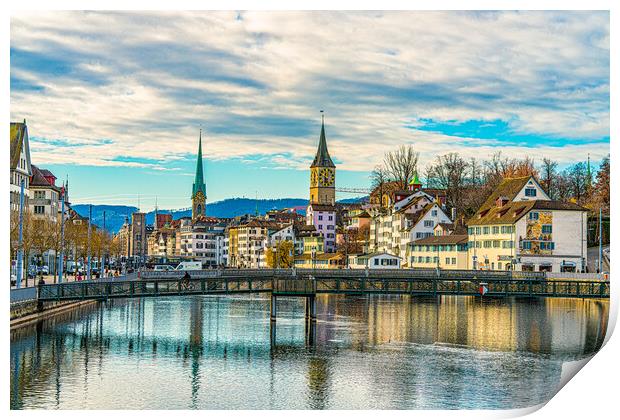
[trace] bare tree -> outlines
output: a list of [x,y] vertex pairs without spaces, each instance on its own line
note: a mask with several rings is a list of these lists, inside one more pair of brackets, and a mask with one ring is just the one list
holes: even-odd
[[429,180],[434,185],[446,191],[446,204],[450,207],[455,207],[458,213],[462,213],[464,209],[463,195],[466,182],[468,163],[457,153],[448,153],[448,154],[436,157],[434,163],[428,166],[426,173]]
[[557,199],[557,194],[556,187],[555,183],[557,175],[557,162],[545,157],[542,162],[540,170],[541,178],[541,182],[543,187],[546,191],[549,196],[553,199]]
[[383,197],[385,184],[389,181],[387,172],[385,168],[381,165],[377,165],[370,175],[372,188],[378,193],[379,201],[378,199],[379,208],[383,208]]
[[469,166],[469,170],[471,175],[470,181],[470,185],[474,187],[480,185],[480,178],[482,171],[482,169],[480,165],[473,156],[472,158],[470,158]]
[[408,183],[413,177],[417,171],[419,152],[414,151],[413,145],[409,144],[407,145],[402,145],[394,151],[387,152],[384,157],[384,166],[387,172],[393,180],[399,183],[400,188],[405,189]]

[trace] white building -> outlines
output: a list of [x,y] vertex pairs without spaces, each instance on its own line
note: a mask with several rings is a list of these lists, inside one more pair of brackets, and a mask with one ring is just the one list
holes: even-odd
[[399,256],[384,252],[376,252],[378,253],[348,255],[348,264],[351,269],[361,269],[365,268],[372,269],[397,269],[401,268],[401,259]]
[[375,252],[387,252],[399,256],[403,261],[407,261],[407,252],[409,243],[418,239],[433,236],[434,228],[439,224],[447,224],[452,222],[444,210],[434,198],[419,190],[394,204],[384,212],[377,212],[370,224],[369,249]]
[[584,272],[587,261],[587,209],[575,204],[551,200],[536,180],[532,176],[504,179],[468,223],[468,235],[469,269],[499,270],[548,271],[556,272],[571,271]]
[[19,211],[21,182],[24,181],[24,209],[27,209],[29,194],[29,179],[32,174],[29,144],[29,139],[27,126],[25,121],[22,123],[10,123],[10,209],[14,211]]
[[189,218],[182,218],[178,234],[180,239],[179,246],[179,256],[184,257],[190,257],[195,260],[200,260],[205,268],[215,268],[223,264],[225,252],[224,247],[224,238],[225,224],[218,219],[202,216],[193,221]]

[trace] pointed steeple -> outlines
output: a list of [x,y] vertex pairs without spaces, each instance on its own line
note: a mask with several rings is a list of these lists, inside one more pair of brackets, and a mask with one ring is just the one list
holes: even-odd
[[192,199],[200,190],[206,197],[206,187],[204,182],[203,169],[202,157],[201,134],[201,129],[200,131],[199,140],[199,144],[196,170],[192,193]]
[[335,165],[331,159],[328,151],[325,134],[324,123],[324,118],[323,111],[321,111],[322,119],[322,123],[319,143],[316,155],[313,162],[310,167],[328,167],[335,168]]

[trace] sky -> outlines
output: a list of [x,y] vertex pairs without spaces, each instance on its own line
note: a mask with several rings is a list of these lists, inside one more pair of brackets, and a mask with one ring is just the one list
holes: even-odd
[[[61,182],[68,176],[72,203],[139,205],[143,211],[154,208],[156,197],[160,209],[189,208],[199,133],[201,128],[208,203],[231,197],[269,198],[308,197],[309,166],[316,151],[320,130],[320,110],[324,110],[328,148],[337,168],[337,187],[369,188],[369,172],[380,163],[385,152],[410,143],[420,154],[420,172],[440,154],[454,152],[484,160],[499,150],[507,157],[553,158],[563,167],[590,156],[594,165],[609,153],[609,12],[429,12],[230,12],[21,12],[12,14],[10,55],[11,121],[27,120],[33,164],[53,171]],[[338,199],[352,196],[339,192]]]

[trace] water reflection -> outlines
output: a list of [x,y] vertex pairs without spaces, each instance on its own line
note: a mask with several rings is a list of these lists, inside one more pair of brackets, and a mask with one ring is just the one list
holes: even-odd
[[93,304],[11,332],[11,408],[177,408],[181,409],[280,408],[517,408],[540,403],[553,394],[560,378],[562,361],[579,359],[595,352],[602,344],[607,326],[608,301],[574,299],[484,299],[469,297],[418,298],[389,296],[369,297],[318,296],[318,323],[308,323],[304,318],[304,299],[278,299],[278,323],[270,323],[268,295],[234,297],[194,297],[127,300]]

